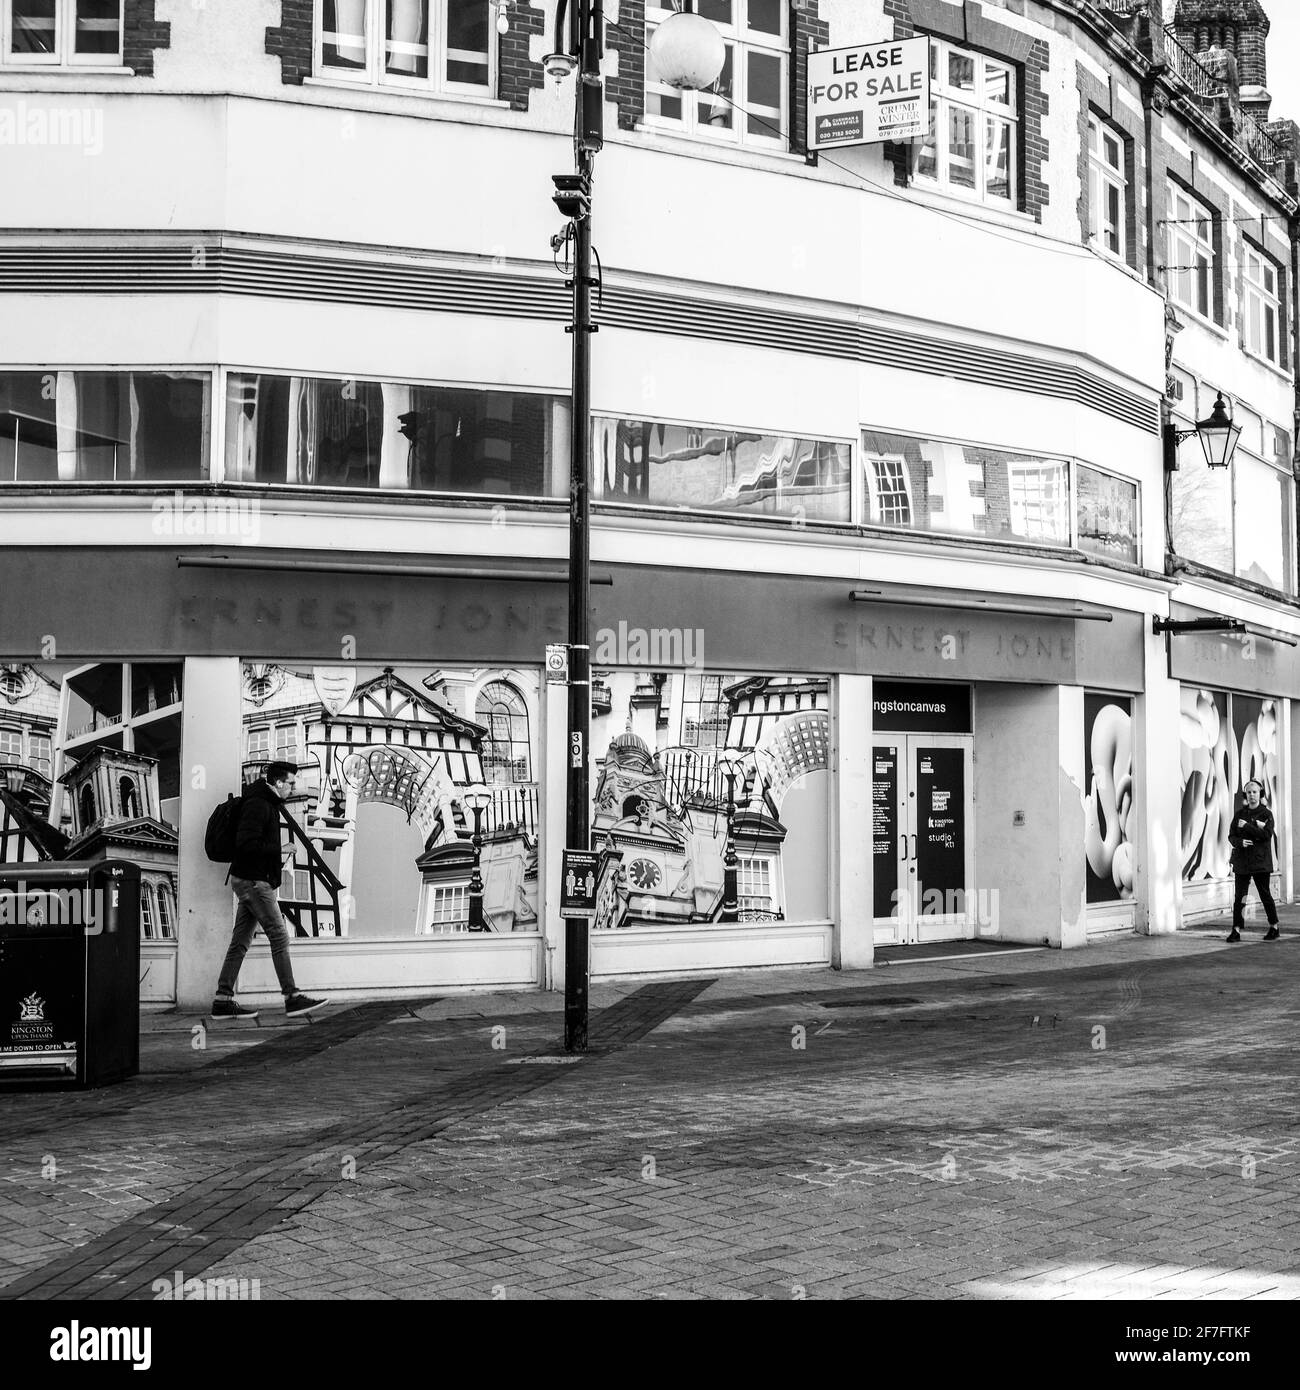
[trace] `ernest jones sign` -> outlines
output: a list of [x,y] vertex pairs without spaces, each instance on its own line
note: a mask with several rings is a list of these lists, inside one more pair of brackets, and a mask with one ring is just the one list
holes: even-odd
[[927,133],[929,121],[929,39],[920,38],[811,52],[808,56],[808,114],[807,145],[811,149],[909,139]]

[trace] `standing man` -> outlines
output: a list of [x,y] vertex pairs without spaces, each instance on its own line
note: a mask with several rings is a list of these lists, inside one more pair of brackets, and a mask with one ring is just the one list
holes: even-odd
[[1225,940],[1239,943],[1243,917],[1243,907],[1251,881],[1256,885],[1270,927],[1263,940],[1279,939],[1277,910],[1270,892],[1270,877],[1272,870],[1272,841],[1274,833],[1274,818],[1270,809],[1262,803],[1262,784],[1252,779],[1244,786],[1245,804],[1236,813],[1231,823],[1228,838],[1233,848],[1230,863],[1235,875],[1235,893],[1231,931]]
[[257,1018],[257,1011],[237,1004],[234,997],[238,974],[257,927],[261,926],[271,946],[272,959],[284,998],[286,1016],[306,1015],[325,1006],[329,1001],[300,994],[294,981],[290,956],[289,932],[278,905],[277,896],[283,865],[279,807],[293,791],[296,769],[292,764],[273,761],[243,797],[235,838],[235,855],[231,864],[230,885],[239,904],[231,942],[221,970],[211,1014],[215,1018]]

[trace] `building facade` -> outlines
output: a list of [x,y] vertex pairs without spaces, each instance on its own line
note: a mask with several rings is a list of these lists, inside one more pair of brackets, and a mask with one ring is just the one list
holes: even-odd
[[[1296,603],[1297,128],[1271,111],[1269,18],[1255,0],[1109,0],[700,0],[728,53],[715,89],[681,93],[659,81],[646,42],[669,6],[606,0],[605,145],[597,160],[592,230],[602,269],[593,352],[592,818],[594,843],[622,855],[614,905],[591,943],[594,976],[796,964],[867,968],[881,945],[980,937],[1075,948],[1104,933],[1170,933],[1231,901],[1225,829],[1245,779],[1260,776],[1277,817],[1277,892],[1295,899],[1300,613]],[[573,79],[549,80],[555,0],[257,0],[229,7],[170,0],[0,0],[0,182],[0,332],[0,760],[30,771],[4,798],[6,858],[136,846],[154,889],[142,997],[194,1006],[210,999],[234,905],[202,842],[211,809],[274,758],[304,769],[284,817],[282,905],[297,934],[296,976],[313,993],[560,987],[567,690],[544,673],[545,646],[566,639],[570,356],[564,232],[549,178],[572,167]],[[930,134],[912,141],[807,150],[808,53],[923,35],[930,43]],[[1230,468],[1210,468],[1190,432],[1221,396],[1241,436]],[[268,951],[255,946],[240,984],[275,992]]]

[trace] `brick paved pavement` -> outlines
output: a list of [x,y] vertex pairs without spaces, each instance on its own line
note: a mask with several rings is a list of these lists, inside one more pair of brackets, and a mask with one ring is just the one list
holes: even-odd
[[863,974],[785,971],[593,989],[592,1053],[574,1062],[558,1052],[561,999],[536,994],[339,1005],[316,1024],[222,1025],[192,1048],[196,1017],[150,1015],[142,1045],[146,1076],[97,1093],[0,1094],[0,1299],[150,1299],[156,1278],[257,1279],[261,1298],[600,1298],[1293,1299],[1300,1296],[1300,1133],[1294,1114],[1300,937],[1285,912],[1283,941],[1226,947],[1218,931],[1119,941],[1068,954],[1044,952],[891,965]]

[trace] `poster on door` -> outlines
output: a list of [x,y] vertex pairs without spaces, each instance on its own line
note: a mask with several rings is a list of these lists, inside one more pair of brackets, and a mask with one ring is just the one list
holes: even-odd
[[1086,775],[1086,789],[1084,841],[1088,903],[1107,903],[1130,899],[1133,895],[1134,875],[1133,847],[1129,836],[1133,802],[1131,701],[1127,698],[1086,691],[1084,699],[1084,751]]
[[600,668],[593,669],[591,741],[593,764],[592,848],[620,854],[616,909],[604,918],[610,929],[824,920],[828,913],[829,685],[828,677]]
[[898,814],[898,745],[881,745],[872,748],[872,842],[873,864],[873,916],[878,919],[889,917],[897,912],[901,850],[900,838],[903,833]]
[[917,878],[923,889],[921,913],[925,915],[947,910],[947,905],[962,899],[966,888],[965,863],[965,784],[964,749],[924,747],[916,752],[917,841],[915,846]]
[[280,909],[298,936],[377,939],[461,934],[478,941],[503,933],[537,930],[539,794],[536,739],[540,673],[534,669],[301,666],[248,661],[242,667],[243,779],[246,785],[259,779],[272,761],[288,762],[299,768],[294,791],[283,809]]

